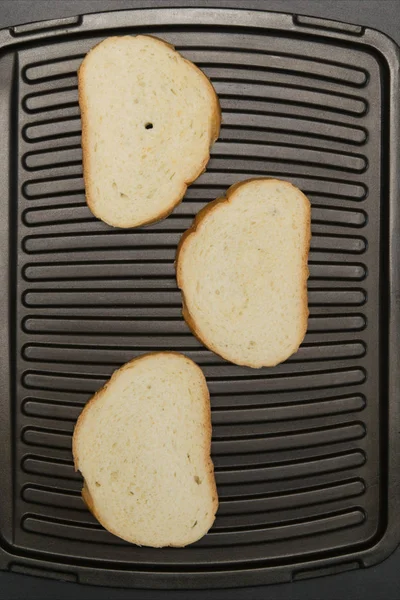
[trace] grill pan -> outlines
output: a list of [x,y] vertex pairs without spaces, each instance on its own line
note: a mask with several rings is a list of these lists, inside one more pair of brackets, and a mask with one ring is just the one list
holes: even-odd
[[[0,506],[0,567],[7,570],[93,584],[149,588],[201,588],[255,585],[300,579],[368,566],[383,560],[399,542],[399,319],[399,56],[397,46],[381,33],[363,27],[308,17],[248,10],[168,8],[99,13],[14,27],[0,32],[1,203],[0,236],[2,285],[0,302],[2,335],[0,420],[2,496]],[[214,527],[201,541],[185,549],[136,548],[112,536],[88,513],[80,497],[81,479],[72,467],[71,440],[74,423],[83,405],[121,364],[144,352],[168,348],[186,353],[203,368],[211,393],[213,425],[213,457],[221,505]],[[76,71],[87,50],[109,35],[152,33],[171,43],[210,77],[221,100],[223,125],[206,172],[188,190],[184,200],[166,221],[134,230],[113,230],[94,218],[84,202]],[[204,348],[190,333],[181,315],[181,298],[175,282],[173,261],[178,240],[199,210],[238,180],[268,175],[285,179],[300,187],[312,201],[312,234],[309,289],[309,331],[297,355],[275,368],[254,370],[231,365]]]

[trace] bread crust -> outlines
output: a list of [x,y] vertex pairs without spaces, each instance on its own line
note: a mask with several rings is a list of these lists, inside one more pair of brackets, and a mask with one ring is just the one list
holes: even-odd
[[[273,178],[263,177],[265,178],[251,178],[241,182],[237,182],[228,188],[226,195],[208,203],[196,216],[192,225],[182,236],[178,245],[175,262],[177,285],[181,291],[182,299],[182,314],[193,335],[205,346],[224,359],[232,362],[229,358],[208,339],[206,333],[201,331],[190,311],[185,296],[185,278],[180,260],[191,241],[201,228],[205,218],[209,213],[217,211],[221,204],[229,203],[234,197],[236,192],[243,186],[255,181],[267,181],[274,185],[284,183],[289,188],[293,188],[303,196],[307,216],[306,218],[307,236],[302,257],[302,298],[303,314],[301,324],[301,332],[292,354],[297,351],[305,336],[307,330],[309,313],[308,302],[307,281],[309,276],[308,259],[311,237],[311,207],[310,202],[306,196],[296,187],[289,182],[280,180]],[[235,362],[235,364],[252,368],[271,367],[275,366],[283,361],[279,361],[272,363],[264,364],[252,363],[244,360]]]
[[[210,396],[205,377],[200,367],[187,356],[175,351],[164,351],[160,352],[152,352],[146,353],[135,358],[125,364],[114,372],[109,380],[89,399],[78,418],[77,422],[74,429],[72,443],[72,452],[75,471],[79,471],[79,459],[77,447],[77,442],[82,425],[89,415],[94,403],[100,399],[107,389],[119,376],[122,372],[131,368],[134,363],[161,355],[165,356],[169,355],[181,357],[193,364],[197,370],[201,374],[203,403],[203,416],[208,442],[205,448],[204,459],[206,466],[208,482],[212,494],[214,519],[219,505],[218,496],[214,473],[214,465],[211,456],[211,448],[212,426],[211,417]],[[140,545],[135,539],[127,537],[111,528],[107,523],[107,519],[97,511],[94,498],[85,479],[83,477],[83,486],[81,492],[83,500],[90,511],[103,527],[116,536],[128,542]],[[171,547],[183,547],[189,544],[170,544]],[[201,538],[205,534],[201,534],[197,539],[193,539],[190,544]]]
[[[110,226],[122,228],[131,228],[151,224],[160,221],[167,217],[182,200],[189,185],[195,181],[205,171],[210,158],[210,149],[219,136],[221,121],[221,109],[218,97],[212,84],[208,77],[193,63],[178,53],[173,45],[153,35],[140,35],[136,36],[112,36],[95,45],[87,54],[81,64],[78,70],[78,99],[81,113],[82,131],[82,138],[81,140],[82,150],[83,175],[86,199],[89,208],[93,214],[95,216]],[[151,219],[145,219],[135,222],[128,222],[122,225],[113,223],[96,214],[94,203],[93,182],[91,176],[91,171],[88,134],[89,127],[88,120],[88,109],[84,91],[85,79],[85,71],[87,67],[87,59],[91,53],[95,52],[98,46],[114,42],[115,40],[134,37],[149,37],[163,45],[173,50],[179,54],[186,64],[197,71],[201,76],[209,92],[210,101],[213,105],[209,141],[209,151],[199,166],[198,170],[193,178],[183,181],[181,189],[177,195],[163,211],[155,217]]]

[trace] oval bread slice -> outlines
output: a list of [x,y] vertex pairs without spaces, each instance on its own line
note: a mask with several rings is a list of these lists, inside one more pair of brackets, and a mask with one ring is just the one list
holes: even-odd
[[209,148],[219,135],[220,123],[220,109],[217,96],[208,78],[192,63],[184,58],[169,44],[151,36],[140,35],[107,38],[88,53],[80,66],[78,74],[79,98],[82,122],[83,170],[87,202],[94,215],[108,224],[118,227],[134,227],[161,219],[168,215],[184,196],[187,186],[203,172],[209,159]]
[[218,506],[218,500],[213,465],[210,457],[211,435],[211,422],[209,393],[203,373],[195,363],[183,355],[172,352],[160,352],[142,356],[129,362],[114,373],[109,381],[86,405],[77,422],[73,437],[73,452],[76,469],[81,471],[84,478],[83,498],[94,515],[105,528],[126,541],[140,545],[156,547],[171,546],[181,547],[194,542],[203,536],[213,524]]
[[176,263],[177,281],[183,295],[183,315],[189,326],[204,345],[227,360],[237,364],[252,367],[273,366],[285,360],[297,350],[306,333],[308,316],[307,287],[308,269],[307,264],[310,242],[310,203],[304,194],[290,183],[274,179],[253,179],[236,184],[227,190],[226,197],[215,200],[199,212],[192,227],[182,237],[178,250]]

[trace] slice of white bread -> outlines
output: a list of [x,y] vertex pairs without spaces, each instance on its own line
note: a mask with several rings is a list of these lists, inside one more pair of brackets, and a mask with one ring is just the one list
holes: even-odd
[[267,178],[244,181],[229,188],[225,197],[212,202],[199,212],[192,227],[183,235],[178,250],[176,263],[177,281],[183,295],[183,315],[189,326],[202,343],[225,359],[237,364],[256,368],[275,365],[285,360],[297,350],[306,333],[308,316],[307,288],[308,268],[307,263],[311,236],[310,217],[310,202],[302,192],[288,182]]
[[194,64],[184,58],[170,44],[151,36],[140,35],[107,38],[88,53],[80,66],[78,74],[79,100],[82,122],[83,169],[87,203],[95,216],[115,227],[134,227],[159,220],[167,216],[181,200],[188,186],[204,171],[209,158],[210,147],[219,134],[221,116],[218,98],[210,81]]
[[83,497],[90,510],[103,526],[117,536],[134,544],[155,547],[172,546],[181,547],[199,540],[212,526],[218,506],[218,501],[213,465],[210,457],[211,435],[211,419],[209,394],[205,378],[200,368],[186,356],[172,351],[141,355],[117,370],[103,388],[97,392],[85,407],[78,420],[73,434],[73,453],[76,470],[80,470],[84,478]]

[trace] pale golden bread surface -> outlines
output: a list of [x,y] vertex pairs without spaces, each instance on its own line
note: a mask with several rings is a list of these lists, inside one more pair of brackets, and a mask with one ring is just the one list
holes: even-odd
[[275,366],[296,352],[306,333],[308,317],[307,284],[308,272],[308,258],[311,234],[311,215],[310,202],[302,192],[288,182],[269,178],[260,178],[241,182],[228,189],[226,196],[209,204],[198,214],[192,227],[183,235],[178,249],[176,262],[177,282],[182,292],[184,317],[192,331],[207,347],[227,360],[240,365],[252,367]]
[[115,227],[134,227],[159,220],[167,216],[181,200],[188,186],[204,171],[209,158],[210,147],[219,135],[221,116],[218,98],[210,81],[194,64],[184,58],[169,44],[152,36],[139,35],[106,38],[88,53],[80,66],[78,74],[79,100],[82,122],[83,169],[87,203],[95,216]]
[[94,515],[106,529],[127,541],[140,545],[156,547],[171,546],[181,547],[199,540],[212,526],[218,506],[218,499],[210,451],[211,443],[211,419],[209,393],[203,373],[197,365],[184,355],[173,352],[159,352],[140,356],[117,370],[103,388],[87,403],[78,420],[73,437],[73,452],[76,469],[81,471],[84,478],[83,498]]

